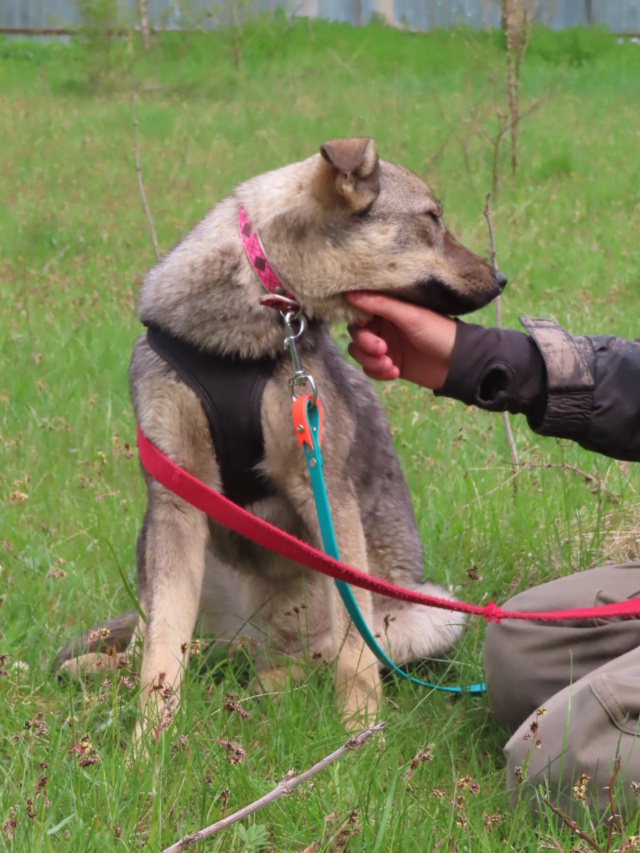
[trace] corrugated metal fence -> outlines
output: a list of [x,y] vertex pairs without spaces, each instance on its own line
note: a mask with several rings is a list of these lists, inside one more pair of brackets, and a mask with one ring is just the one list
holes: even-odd
[[[413,30],[427,30],[464,23],[476,28],[499,25],[499,0],[148,0],[148,12],[151,25],[156,28],[216,27],[221,20],[228,19],[230,7],[240,11],[270,11],[282,7],[288,14],[315,17],[355,24],[367,24],[375,14],[396,26],[406,26]],[[640,34],[640,0],[540,0],[536,14],[538,19],[555,29],[592,23],[605,25],[616,33]],[[0,31],[22,32],[73,29],[80,21],[78,5],[74,0],[0,0]],[[118,0],[122,21],[136,21],[137,0]]]

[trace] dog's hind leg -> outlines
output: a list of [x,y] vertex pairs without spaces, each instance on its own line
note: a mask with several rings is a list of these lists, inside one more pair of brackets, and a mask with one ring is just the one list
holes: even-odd
[[[420,605],[374,595],[374,615],[373,628],[381,646],[391,660],[398,666],[414,661],[426,660],[440,654],[446,653],[451,648],[462,632],[465,621],[464,614],[443,609]],[[451,598],[442,588],[430,583],[412,584],[410,588],[423,594],[443,598]]]
[[[336,681],[339,703],[342,707],[347,727],[356,728],[375,719],[381,698],[381,688],[378,662],[371,650],[367,647],[352,623],[333,583],[326,577],[325,582],[330,589],[329,598],[333,637],[338,650]],[[334,517],[335,534],[341,558],[347,564],[368,572],[368,565],[365,541],[358,505],[355,501],[346,500],[343,494],[341,510]],[[373,606],[371,593],[360,588],[351,587],[361,613],[368,625],[373,623]]]
[[[397,476],[389,480],[384,495],[376,504],[375,513],[369,519],[367,543],[371,571],[374,576],[425,595],[446,599],[453,598],[446,590],[433,583],[422,581],[423,569],[423,553],[407,489],[398,469]],[[373,594],[374,611],[373,632],[388,657],[398,666],[414,661],[425,660],[449,651],[464,629],[465,617],[461,613],[406,602]]]
[[[327,577],[322,580],[325,590],[324,599],[330,615],[333,650],[337,657],[336,682],[339,705],[348,728],[357,728],[375,719],[381,697],[380,675],[377,660],[360,636],[351,621],[333,582]],[[349,483],[340,482],[338,490],[333,484],[327,484],[330,505],[338,509],[333,515],[334,531],[341,559],[346,563],[368,572],[366,544],[358,505]],[[369,591],[354,587],[352,590],[361,613],[369,625],[373,623],[373,610],[372,597]],[[320,537],[317,518],[313,504],[303,498],[297,507],[309,529],[320,543]],[[301,496],[309,489],[305,486]],[[292,490],[292,496],[296,496],[296,490]]]

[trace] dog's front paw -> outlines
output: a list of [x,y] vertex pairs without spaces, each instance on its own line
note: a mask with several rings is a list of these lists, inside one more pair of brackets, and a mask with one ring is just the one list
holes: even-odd
[[338,681],[338,701],[345,727],[349,731],[358,731],[371,724],[377,719],[382,696],[380,677],[377,665],[348,678],[344,678]]
[[300,682],[304,679],[305,675],[303,668],[295,664],[285,667],[273,667],[266,669],[259,669],[251,681],[250,686],[251,691],[256,694],[282,692],[290,681],[295,683]]

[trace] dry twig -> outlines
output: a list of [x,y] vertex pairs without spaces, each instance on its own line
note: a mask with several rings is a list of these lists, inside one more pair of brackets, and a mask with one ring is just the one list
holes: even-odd
[[136,109],[135,91],[131,91],[131,104],[134,142],[134,149],[136,168],[136,173],[143,206],[148,223],[155,253],[157,261],[160,261],[160,254],[155,230],[147,200],[143,182],[140,162],[138,140],[138,123]]
[[597,853],[610,853],[612,847],[614,827],[615,820],[618,816],[615,809],[615,803],[613,797],[613,786],[621,766],[621,759],[618,755],[613,772],[608,785],[609,802],[611,814],[609,818],[609,827],[606,848],[600,845],[577,825],[576,821],[572,820],[558,807],[553,805],[547,798],[543,798],[543,802],[561,819],[563,823],[588,844]]
[[293,771],[289,771],[276,787],[267,794],[236,812],[213,824],[195,833],[184,837],[170,847],[165,849],[162,853],[178,853],[224,829],[230,825],[241,820],[277,799],[287,795],[296,787],[327,767],[348,752],[357,749],[373,735],[381,731],[386,726],[383,722],[363,731],[349,740],[342,746],[297,776],[292,775]]
[[[486,218],[489,230],[490,240],[491,261],[493,269],[497,271],[497,256],[495,244],[495,238],[490,209],[490,203],[491,193],[487,193],[485,203],[483,214]],[[502,417],[512,461],[515,466],[519,466],[519,459],[507,411],[502,413]],[[500,296],[498,295],[494,302],[495,308],[496,326],[501,327],[501,309]]]
[[543,802],[561,819],[564,824],[588,844],[598,853],[607,853],[605,849],[600,846],[594,839],[582,830],[580,828],[575,821],[571,820],[561,809],[553,805],[547,798],[543,798]]

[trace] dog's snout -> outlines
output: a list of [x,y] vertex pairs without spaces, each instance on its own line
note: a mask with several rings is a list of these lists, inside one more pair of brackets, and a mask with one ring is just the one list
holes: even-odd
[[496,268],[493,272],[493,276],[496,283],[501,293],[503,291],[509,279],[502,273],[498,270]]

